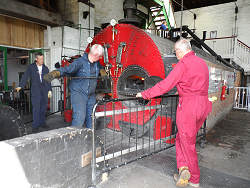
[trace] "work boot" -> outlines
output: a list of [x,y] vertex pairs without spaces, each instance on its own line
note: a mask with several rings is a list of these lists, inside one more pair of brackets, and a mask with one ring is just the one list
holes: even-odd
[[190,177],[191,175],[188,169],[188,167],[181,167],[179,170],[179,174],[174,174],[174,179],[176,183],[176,186],[179,187],[184,187],[188,186]]
[[49,129],[49,127],[46,123],[42,125],[41,128],[45,129]]
[[37,127],[33,128],[35,127],[32,127],[32,133],[38,133],[39,132],[39,128]]
[[44,75],[43,79],[48,82],[51,82],[53,79],[61,77],[60,76],[60,72],[56,70],[55,70],[51,72],[49,72],[49,73]]
[[195,184],[195,183],[188,182],[190,183],[188,183],[189,187],[195,188],[199,188],[199,183]]

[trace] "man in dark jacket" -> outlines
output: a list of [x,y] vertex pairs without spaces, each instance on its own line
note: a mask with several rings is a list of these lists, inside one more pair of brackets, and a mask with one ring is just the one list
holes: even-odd
[[70,90],[71,94],[71,102],[73,110],[73,115],[72,126],[81,127],[86,122],[86,128],[92,128],[92,123],[91,116],[94,105],[96,101],[95,92],[96,87],[97,83],[97,78],[99,74],[100,70],[100,65],[99,60],[103,55],[103,48],[100,44],[96,44],[91,47],[89,54],[84,53],[84,55],[76,60],[67,67],[62,67],[57,70],[53,71],[46,75],[45,76],[45,80],[49,81],[62,76],[67,76],[71,75],[72,79],[69,85]]
[[32,108],[33,116],[32,131],[33,133],[38,132],[39,128],[39,127],[48,128],[48,127],[45,122],[45,117],[48,101],[48,96],[50,99],[51,95],[51,90],[52,92],[51,84],[47,82],[43,79],[44,75],[48,73],[49,71],[48,67],[44,65],[43,54],[41,53],[37,53],[36,56],[35,62],[29,65],[27,69],[22,77],[19,87],[16,88],[17,92],[18,92],[23,88],[24,88],[26,84],[29,79],[31,80],[31,96]]

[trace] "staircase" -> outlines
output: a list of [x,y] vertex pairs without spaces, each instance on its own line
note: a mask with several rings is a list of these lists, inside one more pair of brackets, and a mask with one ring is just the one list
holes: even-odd
[[151,22],[148,24],[148,28],[153,22],[156,27],[156,29],[160,29],[160,27],[163,21],[166,21],[166,25],[169,31],[171,27],[176,27],[176,25],[175,21],[172,7],[171,0],[154,0],[157,4],[157,6],[151,7],[150,6],[150,10],[152,18]]
[[236,37],[234,51],[234,55],[232,59],[234,62],[243,68],[246,75],[250,75],[250,47],[238,39]]
[[250,75],[250,47],[246,44],[237,38],[237,36],[230,36],[228,37],[213,38],[207,39],[206,38],[205,43],[218,54],[222,56],[221,57],[225,59],[229,59],[231,64],[235,63],[243,68],[246,75]]

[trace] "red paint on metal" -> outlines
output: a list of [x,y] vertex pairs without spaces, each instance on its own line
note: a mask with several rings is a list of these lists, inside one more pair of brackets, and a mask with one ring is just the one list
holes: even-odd
[[[158,116],[155,123],[154,128],[154,134],[153,136],[154,140],[158,140],[163,138],[168,137],[173,134],[172,131],[172,119],[170,117],[162,116]],[[175,138],[172,138],[168,140],[167,139],[166,143],[173,144],[174,144],[175,140]]]
[[226,91],[226,85],[223,85],[222,88],[221,97],[221,101],[225,100],[226,99],[225,95]]
[[[67,94],[67,78],[66,77],[62,78],[64,79],[63,92],[64,90],[64,110],[66,110],[66,106]],[[69,66],[70,63],[65,59],[63,59],[61,65],[62,67]]]
[[64,113],[64,118],[65,122],[69,122],[68,123],[72,121],[72,111],[70,108],[69,110],[65,110]]
[[176,65],[177,64],[172,64],[172,67],[173,69]]
[[[146,72],[148,76],[157,76],[163,79],[165,78],[165,73],[164,64],[160,53],[156,45],[152,39],[142,30],[132,25],[126,24],[118,24],[114,27],[117,31],[113,41],[112,36],[113,34],[112,30],[113,26],[109,26],[103,30],[95,36],[91,45],[96,44],[109,44],[108,52],[108,56],[109,62],[112,66],[111,70],[111,74],[113,83],[112,94],[113,92],[112,98],[118,98],[117,85],[119,78],[121,74],[128,66],[132,65],[136,65],[142,67]],[[151,109],[153,110],[147,110],[129,113],[119,114],[115,115],[107,126],[112,129],[119,131],[120,129],[119,125],[119,121],[122,121],[132,123],[143,126],[147,122],[150,120],[156,111],[157,110]],[[114,110],[127,109],[125,105],[120,102],[113,103],[109,102],[106,106],[99,106],[96,111],[110,111]],[[121,59],[121,64],[123,65],[123,69],[116,73],[117,67],[116,62],[116,58],[118,47],[121,42],[125,42],[126,46],[124,47]],[[153,100],[150,104],[146,105],[152,107],[161,103],[159,99],[157,100]],[[103,59],[100,60],[101,65],[105,66]],[[86,51],[87,53],[89,50],[89,45]]]

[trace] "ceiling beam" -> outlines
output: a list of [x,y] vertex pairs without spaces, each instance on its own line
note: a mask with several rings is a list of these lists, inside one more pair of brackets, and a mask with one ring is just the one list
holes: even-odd
[[79,0],[77,1],[85,4],[91,7],[91,8],[95,8],[95,5],[94,4],[89,1],[91,0]]
[[49,11],[32,6],[27,4],[12,0],[0,0],[0,14],[3,15],[16,18],[21,19],[28,21],[37,23],[41,25],[45,25],[54,26],[62,25],[62,20],[61,15],[53,12],[49,12]]

